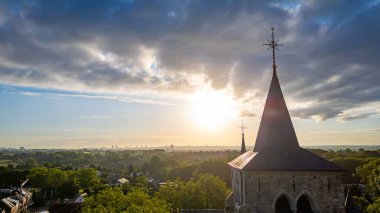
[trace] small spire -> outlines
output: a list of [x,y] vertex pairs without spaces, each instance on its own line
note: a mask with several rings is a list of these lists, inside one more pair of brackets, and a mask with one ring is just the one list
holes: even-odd
[[244,127],[244,123],[242,119],[242,125],[239,127],[242,131],[242,139],[241,150],[241,154],[245,153],[246,151],[245,143],[244,134],[244,130],[248,128],[245,126]]
[[278,41],[279,40],[275,40],[274,31],[274,27],[272,27],[271,30],[272,31],[271,40],[268,39],[268,43],[262,45],[268,46],[268,49],[272,49],[273,65],[272,64],[273,70],[273,72],[276,72],[275,54],[275,50],[279,50],[278,48],[279,46],[283,46],[283,44],[279,44]]

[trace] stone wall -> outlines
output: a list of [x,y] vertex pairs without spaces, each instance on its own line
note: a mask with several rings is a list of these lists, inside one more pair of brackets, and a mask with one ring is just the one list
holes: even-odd
[[[303,195],[307,197],[312,206],[313,212],[319,212],[323,213],[332,212],[342,212],[344,209],[344,189],[342,183],[342,173],[334,172],[318,172],[314,171],[290,172],[271,172],[243,171],[243,202],[244,206],[248,206],[256,212],[263,213],[270,213],[275,212],[275,202],[281,195],[285,195],[289,202],[293,212],[296,212],[298,199]],[[233,178],[235,179],[237,171],[233,170]]]
[[232,169],[232,182],[233,198],[235,205],[240,205],[243,203],[242,196],[241,197],[242,193],[242,172],[236,169]]

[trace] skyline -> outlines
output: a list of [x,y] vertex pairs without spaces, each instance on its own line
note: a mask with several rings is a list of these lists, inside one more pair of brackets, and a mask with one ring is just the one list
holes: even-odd
[[8,1],[0,3],[0,119],[0,147],[59,148],[127,146],[201,145],[238,146],[241,140],[241,133],[238,127],[243,119],[248,128],[245,132],[246,145],[250,147],[254,144],[271,77],[272,55],[263,44],[270,38],[270,27],[275,26],[276,37],[284,46],[277,54],[276,60],[278,76],[300,145],[305,146],[328,145],[380,145],[380,81],[379,42],[380,1],[355,2],[341,1],[322,2],[316,1],[280,1],[276,2],[246,1],[233,2],[229,1],[96,1],[64,1],[60,2],[40,1]]

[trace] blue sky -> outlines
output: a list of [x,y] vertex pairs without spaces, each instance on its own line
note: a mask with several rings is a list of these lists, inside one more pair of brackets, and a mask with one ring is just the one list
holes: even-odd
[[243,118],[248,127],[247,136],[248,145],[253,145],[271,76],[271,53],[262,45],[270,37],[270,28],[274,25],[277,38],[284,44],[277,55],[278,75],[296,130],[301,145],[331,145],[340,144],[359,145],[380,145],[380,74],[379,67],[380,1],[140,1],[73,1],[1,1],[0,9],[0,146],[14,146],[58,148],[128,146],[195,145],[239,145],[240,133],[238,127]]

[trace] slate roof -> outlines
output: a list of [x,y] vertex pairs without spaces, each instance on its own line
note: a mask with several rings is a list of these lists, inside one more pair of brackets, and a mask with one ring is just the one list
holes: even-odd
[[345,171],[338,166],[322,158],[315,154],[304,149],[299,147],[291,152],[283,152],[277,149],[272,149],[269,147],[265,147],[259,152],[255,152],[252,150],[250,150],[231,161],[229,165],[240,170],[249,171],[332,171],[343,172]]
[[290,116],[283,96],[277,75],[276,71],[274,69],[273,75],[264,109],[258,133],[254,149],[255,153],[259,151],[266,146],[271,146],[269,147],[285,150],[290,150],[299,147],[298,141],[296,136]]
[[294,129],[280,86],[276,71],[276,67],[274,64],[273,69],[273,75],[262,117],[254,149],[241,155],[229,163],[230,166],[242,170],[254,170],[277,171],[347,171],[334,164],[300,147]]

